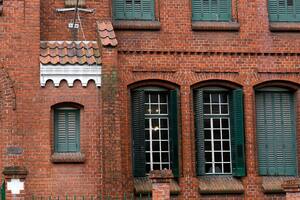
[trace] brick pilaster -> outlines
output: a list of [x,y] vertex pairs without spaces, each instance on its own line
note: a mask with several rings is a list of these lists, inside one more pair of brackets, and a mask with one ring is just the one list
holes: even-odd
[[[6,200],[25,200],[26,194],[25,181],[27,174],[28,173],[26,168],[24,167],[16,166],[13,166],[9,167],[5,167],[3,173],[5,177],[5,180]],[[18,190],[12,190],[11,187],[13,186],[11,186],[13,182],[15,182],[14,187],[14,188]],[[20,186],[20,185],[22,185],[22,190]]]
[[152,199],[155,200],[169,200],[170,198],[170,184],[171,180],[173,177],[173,175],[171,170],[153,170],[155,171],[151,171],[149,177],[151,179],[152,183]]

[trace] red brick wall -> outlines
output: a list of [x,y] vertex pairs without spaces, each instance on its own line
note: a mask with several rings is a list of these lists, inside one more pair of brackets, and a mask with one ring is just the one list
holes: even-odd
[[[154,80],[166,81],[178,87],[180,91],[180,165],[181,177],[179,181],[181,191],[179,199],[193,199],[200,198],[198,191],[198,181],[195,174],[195,150],[192,96],[192,88],[200,82],[215,79],[235,82],[243,87],[245,96],[245,112],[247,176],[242,179],[245,187],[245,195],[228,195],[200,196],[205,199],[284,199],[284,195],[264,195],[261,186],[261,179],[257,173],[257,162],[255,138],[255,105],[253,88],[262,82],[276,80],[290,81],[299,85],[300,32],[270,32],[267,11],[267,1],[241,0],[236,1],[236,14],[240,27],[239,31],[233,32],[191,31],[191,8],[190,1],[178,0],[159,0],[157,5],[159,9],[158,16],[162,27],[157,31],[146,31],[122,30],[116,31],[118,42],[118,60],[107,60],[114,68],[119,79],[117,83],[107,86],[103,93],[107,95],[113,86],[118,88],[113,110],[109,107],[109,96],[102,105],[103,98],[100,93],[100,89],[91,84],[85,89],[77,83],[71,89],[64,84],[57,88],[50,84],[42,89],[39,84],[39,40],[71,40],[71,34],[66,26],[75,16],[71,13],[56,13],[54,9],[64,7],[63,0],[48,0],[15,1],[4,0],[4,10],[0,20],[0,61],[9,77],[0,73],[1,107],[1,116],[0,147],[1,158],[0,168],[10,165],[25,165],[29,170],[27,181],[28,194],[64,194],[68,193],[87,194],[95,194],[105,188],[114,192],[133,191],[130,118],[130,85],[139,81]],[[83,115],[84,119],[81,134],[81,146],[87,161],[83,164],[54,164],[50,162],[51,150],[51,105],[66,101],[79,103],[84,106]],[[94,14],[80,14],[85,37],[80,33],[79,40],[96,40],[96,20],[112,18],[110,0],[86,0],[87,7],[96,9]],[[21,146],[24,150],[23,154],[18,156],[7,156],[5,148],[9,146]],[[11,84],[16,97],[16,109],[12,109],[14,98],[5,96],[13,95]],[[101,124],[105,117],[113,118],[113,123]],[[113,128],[112,141],[108,141],[111,128]],[[112,70],[108,68],[107,75],[112,74]],[[109,155],[113,155],[113,160],[109,160]],[[300,126],[299,118],[296,125]],[[101,105],[105,106],[104,113]],[[100,139],[104,134],[105,140]],[[298,114],[300,108],[298,100]]]

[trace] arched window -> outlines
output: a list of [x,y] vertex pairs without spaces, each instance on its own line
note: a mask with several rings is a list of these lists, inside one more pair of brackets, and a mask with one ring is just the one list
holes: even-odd
[[169,90],[164,88],[154,87],[145,87],[136,89],[131,92],[132,102],[132,122],[133,144],[133,171],[135,177],[143,177],[152,170],[172,169],[174,176],[178,176],[179,172],[178,165],[178,153],[177,112],[178,108],[177,99],[177,90]]
[[297,174],[296,143],[295,101],[294,93],[288,89],[276,87],[263,87],[265,88],[256,89],[256,132],[257,136],[258,152],[259,174],[262,175],[271,175],[294,176]]
[[194,109],[196,133],[196,147],[197,151],[196,155],[197,159],[197,175],[215,175],[219,174],[221,175],[226,174],[236,176],[245,176],[244,140],[243,109],[243,91],[240,89],[235,89],[219,87],[202,87],[194,90]]

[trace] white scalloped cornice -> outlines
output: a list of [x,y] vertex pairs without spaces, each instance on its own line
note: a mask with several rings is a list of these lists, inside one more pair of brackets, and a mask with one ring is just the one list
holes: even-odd
[[101,66],[97,65],[45,65],[41,64],[40,67],[40,83],[43,88],[48,80],[52,80],[55,86],[58,87],[59,85],[62,80],[66,80],[69,87],[72,87],[75,80],[80,80],[82,84],[82,86],[86,87],[89,80],[93,80],[96,84],[96,86],[100,87],[101,85]]

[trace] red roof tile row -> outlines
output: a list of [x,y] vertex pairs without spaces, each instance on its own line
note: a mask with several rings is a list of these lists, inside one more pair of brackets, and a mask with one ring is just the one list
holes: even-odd
[[52,65],[60,64],[64,65],[65,64],[101,64],[101,59],[99,49],[97,42],[93,41],[42,41],[40,44],[40,62],[43,64],[54,64]]
[[97,23],[97,27],[100,40],[103,46],[110,46],[114,47],[117,46],[118,43],[116,37],[111,21],[98,21]]

